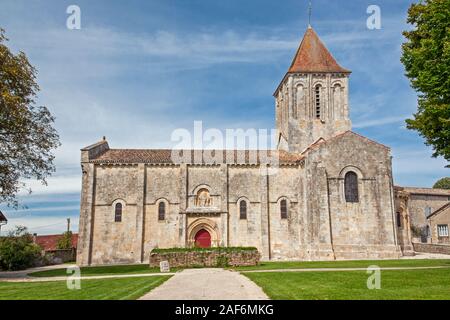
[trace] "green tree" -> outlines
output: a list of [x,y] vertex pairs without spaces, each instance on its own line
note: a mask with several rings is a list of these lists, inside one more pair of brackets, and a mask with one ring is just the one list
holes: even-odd
[[407,40],[402,46],[403,52],[401,60],[406,70],[406,76],[410,79],[411,85],[418,93],[418,110],[413,119],[406,120],[407,128],[418,131],[421,136],[425,138],[425,143],[433,147],[433,157],[442,156],[450,162],[450,0],[423,0],[416,4],[412,4],[408,11],[408,17],[407,22],[413,26],[413,30],[402,32]]
[[35,100],[40,88],[36,82],[36,69],[31,65],[23,52],[14,55],[5,44],[8,40],[4,34],[4,30],[0,28],[0,201],[17,208],[18,204],[16,195],[18,191],[27,186],[22,182],[27,179],[37,179],[46,185],[46,179],[55,169],[53,162],[54,158],[53,151],[59,144],[59,137],[53,126],[54,118],[45,106],[35,106]]
[[22,270],[33,266],[38,261],[42,249],[37,245],[33,241],[32,235],[28,232],[26,227],[17,226],[16,229],[10,232],[7,237],[0,238],[0,269],[5,270]]
[[57,249],[70,249],[73,247],[72,244],[72,233],[71,231],[67,231],[63,233],[62,237],[58,239],[57,244]]
[[450,177],[446,177],[439,180],[434,184],[433,188],[438,189],[445,189],[450,190]]

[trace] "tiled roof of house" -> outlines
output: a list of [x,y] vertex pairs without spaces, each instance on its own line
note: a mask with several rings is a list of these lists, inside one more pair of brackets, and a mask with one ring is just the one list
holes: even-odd
[[[189,153],[187,163],[195,163],[208,164],[205,160],[215,156],[217,151],[222,153],[222,163],[240,164],[271,163],[271,160],[265,160],[265,156],[272,157],[279,155],[279,162],[283,164],[295,164],[304,158],[300,155],[283,151],[257,150],[217,150],[213,152],[209,150],[187,150]],[[172,159],[172,150],[168,149],[109,149],[100,155],[89,160],[94,163],[102,163],[106,164],[113,163],[139,163],[162,164],[168,164],[181,163]],[[195,160],[198,158],[203,159],[201,162]],[[231,162],[229,157],[227,153],[231,154]]]
[[426,195],[428,195],[449,196],[450,198],[450,190],[442,189],[427,188],[411,187],[407,187],[395,186],[395,190],[401,191],[405,191],[411,194]]
[[1,211],[0,212],[0,222],[7,222],[8,220],[7,219]]
[[340,66],[328,50],[315,31],[311,27],[308,28],[298,49],[290,67],[287,73],[294,73],[298,72],[307,73],[315,72],[322,73],[350,73],[351,71]]
[[436,210],[427,217],[427,219],[431,218],[431,217],[439,214],[443,212],[447,209],[450,208],[450,202],[448,202],[448,203]]
[[[35,236],[34,241],[37,244],[43,248],[43,250],[47,251],[56,250],[58,241],[62,236],[63,235],[41,235],[39,236]],[[72,247],[75,248],[77,247],[78,235],[79,234],[72,234]]]

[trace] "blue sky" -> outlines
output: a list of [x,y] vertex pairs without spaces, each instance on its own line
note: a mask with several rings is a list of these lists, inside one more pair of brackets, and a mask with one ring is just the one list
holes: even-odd
[[[20,224],[39,234],[64,232],[66,217],[71,217],[73,229],[77,231],[81,178],[79,149],[106,136],[112,148],[172,148],[171,133],[176,128],[192,129],[194,120],[202,120],[204,128],[255,128],[272,129],[274,125],[274,104],[272,93],[286,72],[306,28],[308,1],[231,0],[75,1],[47,0],[43,1],[3,0],[0,6],[0,26],[6,30],[13,51],[25,51],[31,62],[39,70],[38,81],[41,87],[39,103],[47,106],[56,117],[56,127],[61,137],[62,146],[56,152],[57,171],[46,187],[30,180],[33,195],[21,195],[22,204],[29,207],[17,211],[0,206],[10,220],[7,229]],[[401,32],[409,27],[405,23],[407,10],[412,1],[313,0],[312,25],[341,65],[352,70],[350,85],[350,105],[354,131],[392,147],[395,184],[430,187],[439,178],[448,175],[444,160],[431,158],[432,151],[415,132],[405,129],[404,119],[412,115],[416,108],[416,94],[410,87],[400,60],[402,37]],[[66,25],[66,8],[73,3],[81,7],[81,30],[67,30]],[[382,30],[370,30],[366,28],[367,6],[375,4],[381,8]]]

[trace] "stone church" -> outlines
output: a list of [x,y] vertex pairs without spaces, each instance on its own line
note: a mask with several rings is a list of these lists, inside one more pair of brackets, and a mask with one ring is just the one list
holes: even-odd
[[82,188],[77,261],[80,265],[147,262],[152,248],[228,246],[257,246],[263,260],[316,260],[398,258],[403,254],[396,228],[391,157],[390,148],[351,131],[348,100],[350,71],[340,66],[327,49],[313,29],[309,26],[288,70],[274,94],[278,148],[264,153],[278,159],[277,170],[269,174],[272,165],[257,151],[215,150],[215,154],[226,155],[227,161],[203,161],[204,150],[184,150],[185,161],[174,161],[173,150],[154,150],[110,149],[106,139],[81,150]]

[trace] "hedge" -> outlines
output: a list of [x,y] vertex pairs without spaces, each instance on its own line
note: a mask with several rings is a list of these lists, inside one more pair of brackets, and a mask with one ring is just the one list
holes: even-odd
[[200,248],[195,247],[193,248],[166,248],[164,249],[156,248],[151,251],[153,253],[159,253],[192,252],[214,252],[218,251],[219,252],[230,253],[234,252],[251,251],[257,251],[257,247],[220,247]]

